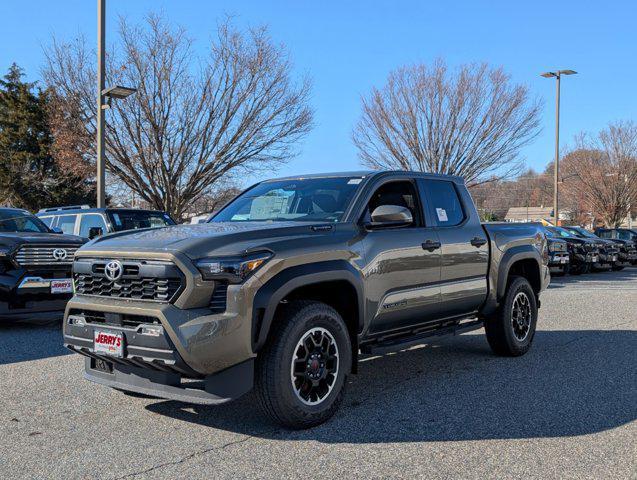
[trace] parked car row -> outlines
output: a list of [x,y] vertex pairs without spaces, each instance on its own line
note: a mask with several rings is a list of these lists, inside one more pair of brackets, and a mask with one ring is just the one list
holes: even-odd
[[618,228],[612,229],[598,229],[593,233],[581,227],[575,226],[558,227],[545,225],[544,230],[548,240],[549,256],[549,266],[553,274],[568,274],[577,275],[590,272],[608,270],[619,271],[630,265],[637,265],[637,234],[634,230]]

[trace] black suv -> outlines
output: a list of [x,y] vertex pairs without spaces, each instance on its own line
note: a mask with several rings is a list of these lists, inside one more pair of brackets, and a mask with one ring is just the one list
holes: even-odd
[[145,228],[162,227],[177,224],[167,213],[162,211],[118,208],[92,208],[87,205],[78,206],[54,207],[40,210],[37,215],[47,226],[53,229],[60,229],[63,233],[76,235],[87,238],[92,238],[107,233]]
[[620,260],[626,264],[637,265],[637,230],[626,228],[597,228],[594,233],[602,238],[614,241],[620,245]]
[[24,209],[0,208],[0,320],[54,320],[62,317],[64,309],[73,292],[73,287],[71,271],[76,250],[86,241],[82,238],[53,232],[42,221]]

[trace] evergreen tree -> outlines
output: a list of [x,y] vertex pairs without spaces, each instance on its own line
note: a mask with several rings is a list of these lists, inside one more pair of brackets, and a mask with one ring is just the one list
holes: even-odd
[[54,141],[48,121],[47,109],[48,97],[46,93],[40,91],[35,84],[23,81],[24,71],[14,63],[0,82],[0,202],[32,210],[55,204],[82,203],[90,200],[91,186],[89,181],[82,182],[88,188],[77,188],[77,180],[72,173],[62,172],[52,156],[52,146]]

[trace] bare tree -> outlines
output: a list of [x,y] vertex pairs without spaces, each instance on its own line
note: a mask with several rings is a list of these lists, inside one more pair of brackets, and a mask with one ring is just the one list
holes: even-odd
[[[308,106],[310,87],[307,78],[296,84],[291,78],[291,65],[284,48],[273,44],[264,28],[239,33],[227,21],[219,27],[208,58],[200,59],[193,54],[191,41],[183,29],[170,28],[164,19],[149,15],[145,27],[130,25],[120,20],[120,42],[108,56],[107,85],[136,86],[138,93],[122,102],[114,102],[107,118],[106,144],[108,172],[150,205],[167,211],[177,218],[182,217],[196,200],[215,190],[216,181],[260,169],[273,168],[296,154],[296,144],[310,129],[313,114]],[[68,100],[68,108],[74,108],[84,122],[84,150],[94,158],[95,146],[94,142],[96,109],[92,55],[82,39],[70,44],[55,41],[48,50],[44,78],[57,95]]]
[[460,175],[471,185],[495,174],[502,178],[519,172],[520,163],[516,161],[520,148],[529,143],[539,132],[540,101],[529,100],[529,92],[525,86],[512,84],[509,77],[501,68],[493,69],[484,64],[463,65],[455,72],[450,72],[444,62],[439,60],[432,66],[419,65],[398,69],[390,74],[386,85],[381,89],[374,88],[369,96],[362,99],[362,116],[353,132],[353,139],[363,163],[372,168],[422,171]]
[[572,181],[564,181],[564,190],[569,194],[583,196],[592,212],[601,218],[605,225],[613,227],[619,226],[626,219],[630,207],[637,203],[637,125],[633,122],[619,122],[611,124],[595,138],[581,136],[577,142],[577,148],[566,155],[562,162],[562,174],[564,178],[572,177]]

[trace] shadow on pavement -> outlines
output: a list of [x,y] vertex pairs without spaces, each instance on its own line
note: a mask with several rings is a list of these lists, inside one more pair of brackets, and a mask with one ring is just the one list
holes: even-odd
[[637,418],[637,371],[636,366],[637,332],[624,330],[608,331],[593,330],[589,331],[538,331],[533,348],[525,357],[503,358],[492,355],[483,335],[465,335],[434,345],[380,357],[365,358],[360,365],[360,373],[352,378],[341,409],[331,421],[314,429],[303,431],[286,431],[268,422],[258,410],[255,397],[250,394],[232,403],[218,406],[195,406],[173,401],[162,401],[146,405],[149,411],[175,419],[252,436],[285,440],[314,440],[326,443],[366,443],[444,441],[574,436],[594,433],[625,425]]
[[0,323],[0,365],[35,360],[69,354],[72,353],[63,347],[63,340],[60,320],[42,325],[19,324],[17,323],[9,325]]

